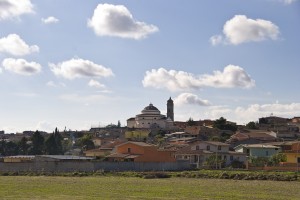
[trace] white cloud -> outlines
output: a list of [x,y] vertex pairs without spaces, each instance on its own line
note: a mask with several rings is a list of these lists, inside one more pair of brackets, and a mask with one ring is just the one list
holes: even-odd
[[179,106],[187,104],[191,104],[203,106],[210,106],[211,104],[208,100],[204,100],[198,97],[197,95],[189,93],[183,93],[181,94],[175,98],[174,103]]
[[56,127],[52,124],[46,121],[42,121],[38,122],[38,123],[35,128],[35,130],[44,131],[50,133],[54,132],[54,131]]
[[66,87],[65,83],[59,82],[61,83],[56,83],[53,81],[48,81],[46,84],[47,86],[52,87]]
[[17,18],[21,15],[26,14],[34,13],[33,6],[30,0],[1,0],[0,3],[0,21],[3,20]]
[[39,63],[33,62],[29,62],[23,59],[22,59],[7,58],[2,61],[2,66],[3,66],[5,70],[13,72],[17,74],[24,75],[32,75],[41,72],[41,66]]
[[298,0],[281,0],[284,4],[289,5],[297,1]]
[[161,88],[165,88],[171,91],[175,91],[195,89],[199,89],[203,87],[228,88],[240,87],[241,88],[250,88],[255,86],[255,81],[248,75],[244,69],[238,66],[229,65],[225,67],[223,72],[219,71],[214,71],[212,75],[207,74],[199,75],[195,75],[187,72],[181,71],[172,70],[168,71],[165,68],[153,69],[150,71],[146,71],[146,74],[142,82],[144,87],[151,87],[160,89]]
[[0,38],[0,53],[5,53],[10,54],[16,56],[22,56],[35,52],[39,52],[39,47],[36,45],[34,45],[30,46],[23,41],[18,34],[10,34],[6,37]]
[[144,22],[136,21],[130,12],[125,6],[121,5],[102,4],[98,4],[97,8],[94,11],[92,18],[88,20],[88,27],[92,28],[97,35],[102,36],[114,36],[123,38],[140,39],[146,38],[150,34],[158,31],[159,29],[153,25],[149,25]]
[[114,75],[111,69],[94,63],[93,62],[88,60],[84,60],[79,58],[80,59],[71,59],[55,65],[55,64],[51,63],[49,64],[50,68],[55,75],[65,77],[63,78],[71,79],[85,77],[107,77],[112,76]]
[[223,36],[221,35],[214,35],[216,36],[212,36],[210,39],[211,44],[214,46],[219,44],[223,42]]
[[211,36],[210,41],[212,45],[216,45],[222,43],[227,43],[235,45],[248,42],[257,42],[269,39],[275,40],[278,39],[279,32],[279,28],[275,24],[270,21],[265,20],[261,19],[256,19],[256,20],[248,18],[244,15],[235,15],[234,17],[226,22],[223,28],[224,37],[220,35]]
[[95,80],[91,79],[88,84],[90,87],[103,88],[105,88],[105,85],[104,85],[99,82]]
[[247,106],[243,107],[241,106],[234,108],[230,108],[227,106],[214,106],[208,107],[207,111],[204,114],[206,118],[215,119],[222,117],[224,117],[229,120],[232,121],[236,122],[239,124],[243,124],[247,123],[251,121],[258,121],[259,118],[269,116],[272,114],[275,116],[282,117],[291,118],[295,116],[299,116],[300,110],[300,103],[281,104],[277,102],[278,103],[266,104],[254,104]]
[[42,18],[41,21],[45,24],[49,24],[56,23],[60,22],[58,21],[60,20],[52,16],[50,16],[46,18]]

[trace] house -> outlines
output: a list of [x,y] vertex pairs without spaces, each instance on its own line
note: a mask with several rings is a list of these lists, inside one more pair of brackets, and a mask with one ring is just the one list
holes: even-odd
[[127,142],[127,140],[117,139],[115,140],[108,140],[98,148],[89,150],[83,152],[85,156],[90,157],[104,157],[112,153],[114,149],[114,147],[120,144]]
[[234,148],[236,152],[239,152],[247,154],[247,156],[252,157],[270,157],[281,152],[281,147],[276,146],[272,145],[264,144],[241,144]]
[[233,148],[241,144],[254,144],[263,143],[274,142],[278,139],[274,136],[275,133],[271,131],[263,130],[257,130],[246,129],[238,131],[227,140],[226,143],[230,144],[230,147]]
[[181,149],[176,152],[175,151],[175,156],[176,160],[181,161],[189,161],[191,165],[193,165],[199,168],[203,167],[206,165],[206,161],[212,156],[216,156],[216,157],[224,162],[223,164],[226,166],[230,165],[234,160],[239,161],[244,163],[246,160],[246,154],[232,151],[229,151],[229,144],[224,143],[220,142],[210,141],[198,141],[193,143],[188,146]]
[[287,163],[291,163],[296,164],[298,163],[299,166],[300,160],[300,141],[296,141],[298,142],[293,142],[292,146],[291,144],[291,148],[290,150],[286,150],[282,152],[286,155],[287,159]]
[[174,155],[173,157],[174,151],[175,150],[168,150],[158,149],[157,146],[156,146],[142,142],[136,142],[130,141],[116,146],[115,149],[115,153],[106,156],[106,159],[109,161],[121,162],[125,161],[130,162],[174,162],[176,161]]

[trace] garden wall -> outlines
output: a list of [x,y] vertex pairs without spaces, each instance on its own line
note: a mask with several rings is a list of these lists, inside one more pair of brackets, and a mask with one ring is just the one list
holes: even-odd
[[0,172],[25,172],[29,171],[36,172],[67,172],[80,171],[91,172],[99,170],[110,171],[172,171],[187,170],[192,169],[188,162],[152,163],[145,163],[123,162],[114,162],[80,161],[48,161],[38,162],[34,161],[32,162],[8,163],[0,162]]

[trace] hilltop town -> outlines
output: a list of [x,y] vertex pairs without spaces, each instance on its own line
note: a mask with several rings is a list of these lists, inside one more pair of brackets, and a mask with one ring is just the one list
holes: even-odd
[[[24,131],[23,133],[7,134],[0,132],[0,166],[2,171],[27,170],[71,171],[76,170],[91,171],[96,169],[115,170],[135,170],[139,171],[150,170],[180,170],[200,168],[213,169],[230,168],[298,170],[300,159],[299,149],[300,125],[300,117],[286,118],[271,116],[259,118],[256,122],[252,121],[244,125],[238,125],[234,122],[227,121],[224,117],[214,120],[202,120],[196,121],[191,118],[186,121],[176,121],[173,101],[170,97],[167,101],[167,114],[163,115],[158,108],[151,103],[133,117],[128,118],[126,127],[121,126],[120,122],[103,127],[95,127],[85,131],[58,130],[57,128],[51,133],[40,131]],[[60,163],[61,167],[50,166],[51,162]],[[14,163],[25,164],[22,168]],[[66,163],[71,166],[66,167]],[[144,164],[142,169],[140,164]]]

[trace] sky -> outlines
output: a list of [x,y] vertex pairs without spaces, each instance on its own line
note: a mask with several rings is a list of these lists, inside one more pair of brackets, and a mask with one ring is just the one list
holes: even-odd
[[125,0],[106,1],[96,0],[0,0],[0,129],[8,133],[21,132],[27,130],[40,130],[52,132],[55,128],[71,130],[87,130],[92,127],[103,126],[120,121],[122,125],[126,125],[126,120],[140,113],[143,108],[151,103],[159,109],[162,114],[166,114],[166,103],[171,96],[174,101],[175,121],[187,121],[190,117],[196,120],[225,118],[228,120],[243,124],[271,115],[290,118],[300,115],[300,95],[299,91],[300,77],[300,0],[253,0],[249,1],[231,0],[164,0]]

